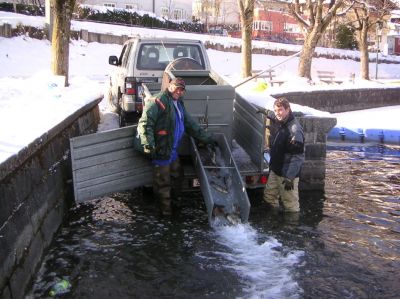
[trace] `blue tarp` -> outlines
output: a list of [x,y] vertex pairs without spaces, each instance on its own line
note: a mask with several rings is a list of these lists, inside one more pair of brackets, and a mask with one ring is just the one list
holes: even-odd
[[358,129],[342,127],[334,127],[328,134],[328,140],[343,140],[357,142],[374,142],[390,144],[400,145],[400,130],[383,129],[367,128],[360,128]]

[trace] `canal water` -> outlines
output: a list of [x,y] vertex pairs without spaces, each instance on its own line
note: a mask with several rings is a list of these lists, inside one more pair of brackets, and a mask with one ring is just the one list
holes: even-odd
[[259,193],[253,191],[250,195],[252,205],[249,223],[228,227],[209,227],[200,192],[187,193],[178,213],[171,219],[160,218],[155,203],[151,197],[138,189],[131,193],[120,193],[73,207],[43,261],[27,298],[46,298],[54,284],[63,279],[69,281],[70,285],[61,297],[68,298],[292,298],[399,298],[400,288],[400,147],[347,145],[336,144],[328,147],[325,194],[315,193],[301,193],[301,212],[299,217],[268,211]]

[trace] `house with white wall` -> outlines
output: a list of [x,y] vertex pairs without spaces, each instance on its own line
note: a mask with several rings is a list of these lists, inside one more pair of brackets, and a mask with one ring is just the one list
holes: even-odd
[[192,21],[192,0],[85,0],[81,2],[83,5],[98,6],[102,6],[111,8],[126,9],[130,9],[140,11],[146,11],[151,13],[158,17],[162,17],[171,20],[179,20]]
[[[387,24],[387,46],[384,50],[384,54],[389,54],[400,55],[400,10],[393,10]],[[385,53],[385,49],[386,51],[388,53]]]
[[212,27],[218,25],[226,26],[239,24],[240,20],[239,10],[237,0],[193,0],[193,15],[198,19],[202,21],[208,27]]

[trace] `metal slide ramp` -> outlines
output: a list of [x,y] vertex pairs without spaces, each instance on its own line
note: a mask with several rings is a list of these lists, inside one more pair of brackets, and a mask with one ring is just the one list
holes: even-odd
[[248,221],[250,209],[250,204],[243,181],[237,166],[234,160],[225,135],[216,133],[214,136],[218,143],[218,147],[213,148],[209,146],[198,148],[193,138],[191,138],[191,153],[197,175],[200,182],[200,188],[202,192],[207,209],[208,219],[211,226],[218,225],[235,224]]

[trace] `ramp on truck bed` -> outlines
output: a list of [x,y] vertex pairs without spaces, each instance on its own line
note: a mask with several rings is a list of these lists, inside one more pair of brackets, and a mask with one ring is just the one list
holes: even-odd
[[[114,193],[133,189],[140,186],[152,184],[152,166],[149,159],[145,158],[142,154],[133,149],[133,139],[136,133],[136,125],[73,138],[70,141],[72,170],[73,174],[74,196],[77,203]],[[248,220],[250,206],[244,186],[225,137],[222,133],[217,135],[221,157],[215,165],[203,165],[200,155],[201,151],[198,150],[196,144],[191,140],[191,153],[200,182],[201,189],[206,204],[208,218],[211,225],[217,215],[220,219],[228,217],[233,223],[239,220],[243,222]],[[214,178],[210,178],[210,170],[214,170]],[[229,181],[232,183],[224,183]]]
[[229,147],[226,139],[223,134],[215,134],[214,137],[218,142],[218,147],[212,148],[209,146],[205,148],[198,148],[192,137],[191,139],[192,157],[195,167],[196,172],[200,182],[200,186],[207,209],[208,218],[210,225],[230,223],[235,224],[239,222],[247,222],[250,210],[250,204],[242,178]]

